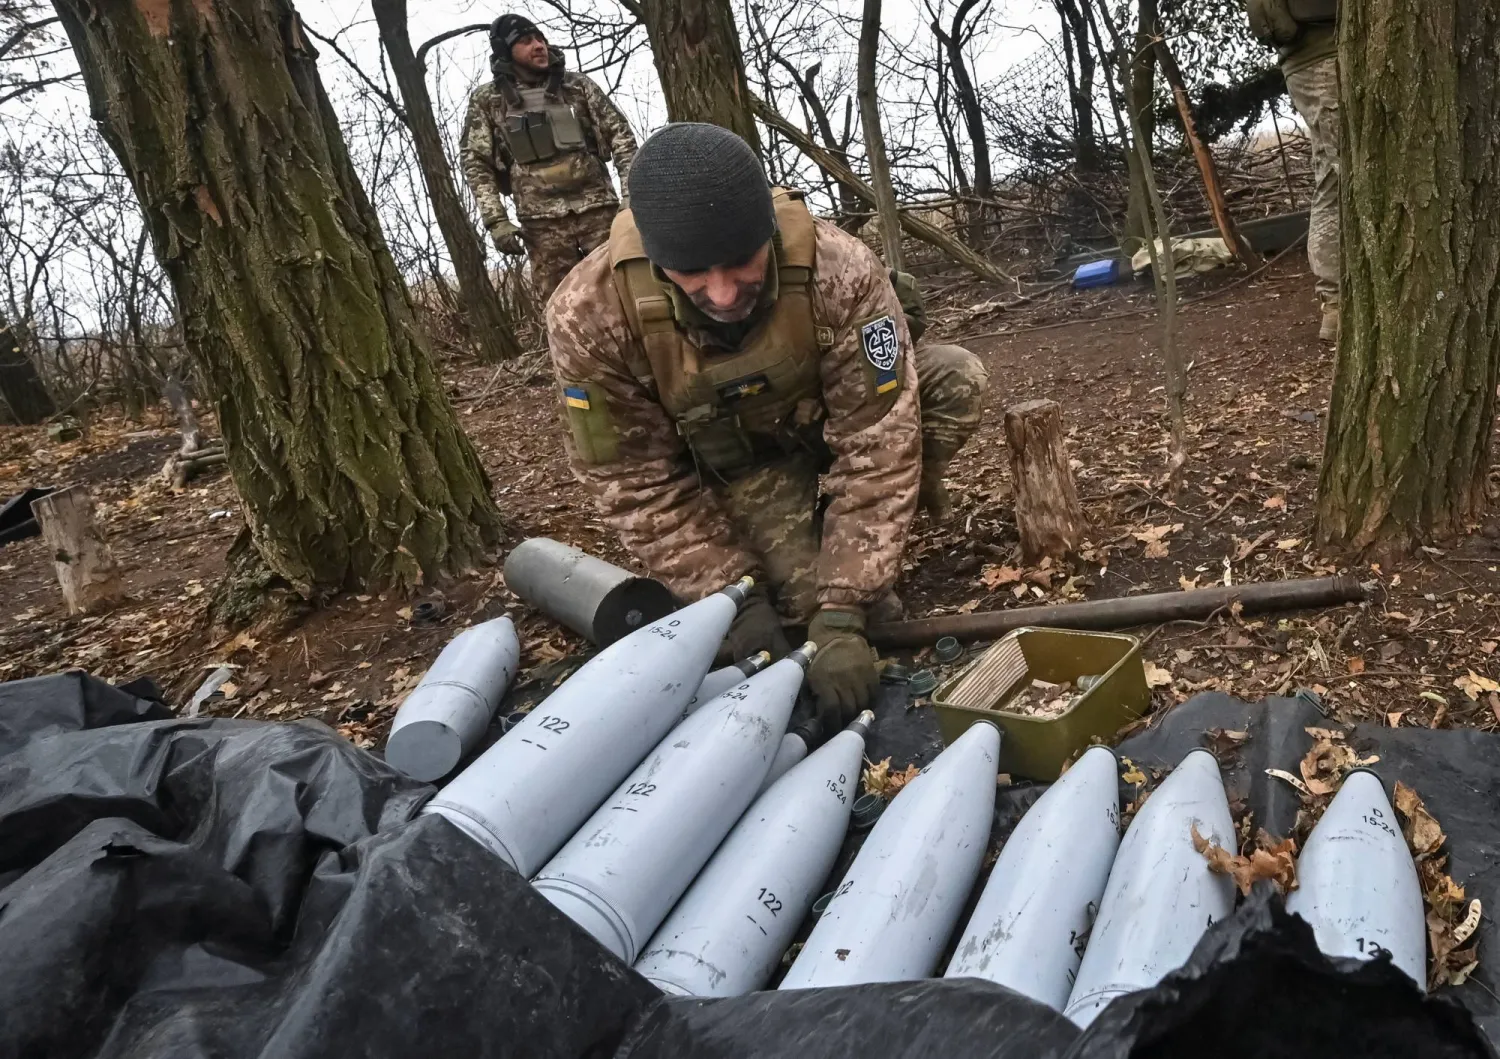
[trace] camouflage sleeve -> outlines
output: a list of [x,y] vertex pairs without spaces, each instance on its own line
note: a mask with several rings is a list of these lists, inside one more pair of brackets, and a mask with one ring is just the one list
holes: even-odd
[[548,342],[564,418],[571,471],[595,502],[603,521],[618,535],[623,545],[681,600],[694,601],[747,574],[757,574],[758,560],[737,543],[732,527],[714,495],[702,488],[679,436],[664,408],[631,372],[623,355],[632,338],[613,287],[606,248],[600,248],[573,269],[551,298],[547,310]]
[[591,119],[601,141],[601,147],[613,161],[618,174],[622,199],[628,204],[628,173],[637,150],[637,143],[627,119],[603,90],[590,78],[582,77]]
[[915,511],[921,460],[917,382],[907,321],[884,266],[862,242],[819,220],[817,245],[819,318],[834,330],[834,344],[821,360],[822,388],[829,417],[823,434],[835,457],[824,483],[831,500],[825,514],[818,577],[819,603],[827,605],[863,605],[871,602],[896,582],[908,528]]
[[505,167],[494,150],[493,135],[485,110],[486,90],[482,88],[471,96],[460,142],[461,165],[465,178],[475,197],[485,229],[490,231],[509,220],[500,189]]

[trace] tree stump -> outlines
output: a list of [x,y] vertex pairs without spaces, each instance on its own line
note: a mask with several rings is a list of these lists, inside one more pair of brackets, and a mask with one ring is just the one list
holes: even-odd
[[70,615],[84,613],[99,605],[117,600],[122,594],[122,586],[109,548],[94,524],[92,500],[83,486],[71,486],[34,501],[31,505],[44,539],[52,552],[61,589]]
[[1061,560],[1076,550],[1082,539],[1085,523],[1065,448],[1060,404],[1043,398],[1011,406],[1004,415],[1005,433],[1011,453],[1011,469],[1015,501],[1015,516],[1025,562],[1034,563],[1046,556]]

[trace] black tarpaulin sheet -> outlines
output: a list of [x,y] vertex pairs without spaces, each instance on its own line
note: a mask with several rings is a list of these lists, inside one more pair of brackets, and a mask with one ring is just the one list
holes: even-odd
[[17,740],[0,763],[0,1055],[7,1058],[94,1056],[332,1057],[337,1056],[609,1056],[634,1016],[658,994],[560,916],[520,878],[438,817],[411,818],[433,788],[409,781],[321,725],[202,719],[120,723],[131,707],[96,708],[116,689],[72,674],[67,679],[0,684],[0,728]]
[[[935,981],[757,995],[723,1001],[667,1000],[561,916],[520,878],[439,818],[414,816],[432,788],[406,780],[319,724],[157,719],[164,708],[78,674],[0,686],[0,1057],[382,1057],[442,1055],[640,1059],[797,1056],[1068,1057],[1251,1055],[1486,1056],[1465,1010],[1448,998],[1424,998],[1391,968],[1332,963],[1316,952],[1302,923],[1258,902],[1215,926],[1186,968],[1154,990],[1119,1001],[1084,1035],[1050,1010],[986,982]],[[1433,751],[1413,732],[1414,748],[1391,749],[1394,768],[1407,768],[1454,840],[1498,829],[1475,800],[1495,793],[1484,775],[1468,779],[1470,797],[1445,796],[1431,774],[1465,768],[1448,749]],[[871,751],[920,762],[936,752],[929,712],[884,702]],[[1170,760],[1175,737],[1197,743],[1204,723],[1189,703],[1148,734]],[[997,812],[997,835],[1007,834],[1039,789],[1006,791]],[[1495,862],[1478,840],[1469,854],[1478,890]],[[1131,751],[1147,762],[1153,744],[1138,737]],[[1243,750],[1251,789],[1254,738]]]

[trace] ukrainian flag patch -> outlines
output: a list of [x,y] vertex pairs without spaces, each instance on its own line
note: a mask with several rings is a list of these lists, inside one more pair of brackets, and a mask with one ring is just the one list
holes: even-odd
[[885,394],[897,388],[899,384],[899,377],[895,369],[888,369],[877,372],[876,379],[876,394]]
[[588,394],[583,388],[568,386],[563,389],[566,407],[584,410],[589,410],[591,406]]

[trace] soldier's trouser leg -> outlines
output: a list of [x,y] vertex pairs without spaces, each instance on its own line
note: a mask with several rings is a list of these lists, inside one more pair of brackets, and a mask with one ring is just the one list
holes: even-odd
[[953,345],[932,344],[919,346],[914,354],[918,380],[923,456],[919,504],[936,518],[946,517],[951,508],[943,482],[949,463],[980,423],[988,376],[980,360],[966,349]]
[[521,222],[521,233],[528,252],[534,284],[538,297],[544,304],[573,267],[593,250],[607,240],[616,210],[612,207],[601,207],[558,218],[526,220]]
[[1325,308],[1337,309],[1340,285],[1340,224],[1339,153],[1340,149],[1339,76],[1336,57],[1331,56],[1285,75],[1292,103],[1308,128],[1315,188],[1310,208],[1308,254],[1310,266],[1316,278],[1316,290]]
[[821,543],[821,528],[817,513],[819,475],[816,463],[811,457],[792,457],[715,488],[743,545],[759,557],[772,597],[785,620],[805,623],[817,610],[817,569]]

